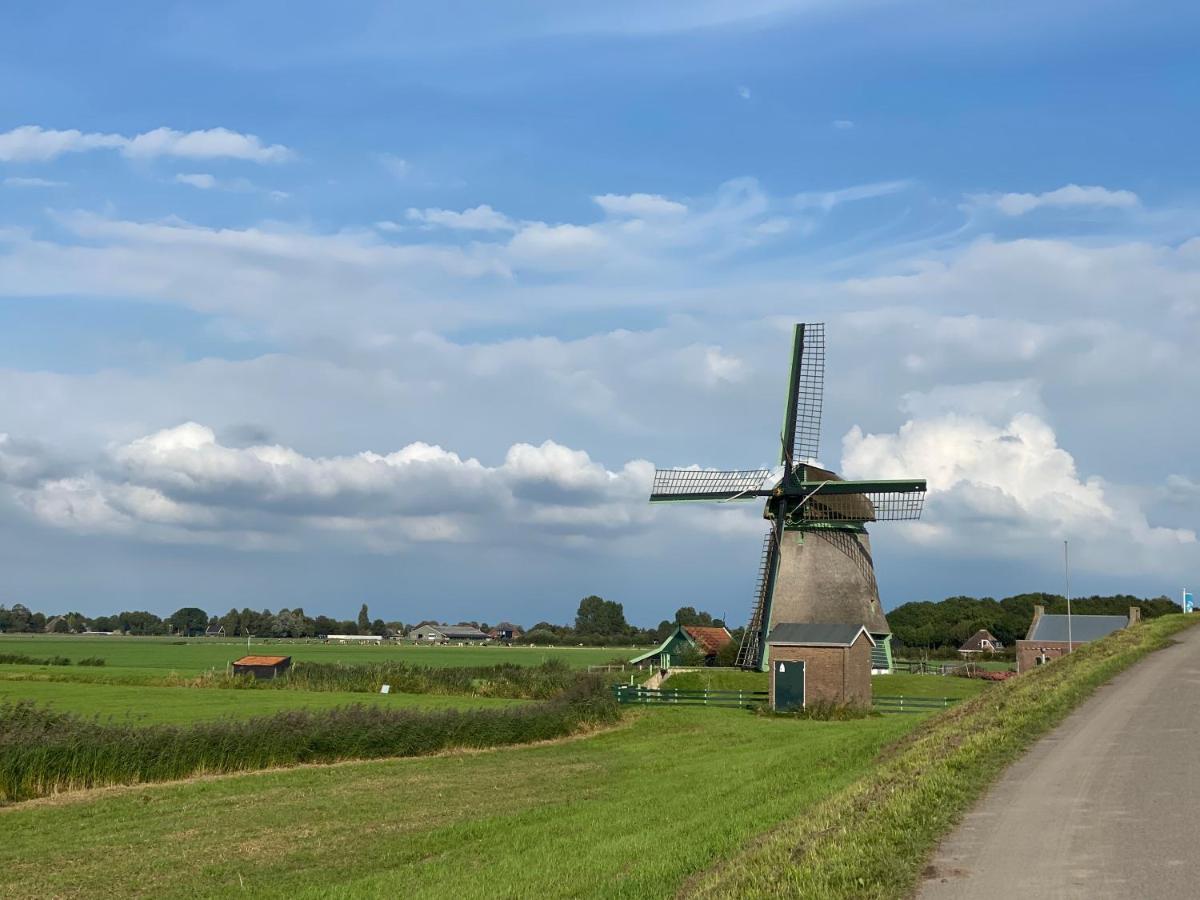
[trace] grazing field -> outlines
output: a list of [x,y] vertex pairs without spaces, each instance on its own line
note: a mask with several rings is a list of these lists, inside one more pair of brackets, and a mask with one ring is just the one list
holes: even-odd
[[[222,669],[231,661],[247,653],[246,640],[195,638],[184,640],[158,637],[0,635],[0,654],[18,653],[39,657],[64,656],[75,662],[84,657],[102,657],[106,662],[104,669],[118,668],[136,678],[138,672],[197,674],[214,669]],[[253,639],[249,652],[292,656],[296,660],[349,663],[373,661],[400,661],[427,666],[488,666],[504,663],[534,665],[557,659],[580,668],[632,657],[636,652],[628,648],[599,648],[543,647],[385,645],[374,647],[285,640],[265,641]],[[0,665],[0,678],[9,666]]]
[[429,694],[387,694],[322,691],[315,692],[251,690],[211,690],[194,688],[69,682],[37,682],[0,680],[0,705],[7,701],[29,700],[59,711],[141,724],[160,723],[183,723],[226,717],[249,717],[299,709],[325,709],[352,704],[415,709],[496,707],[523,702],[514,700]]
[[672,895],[702,871],[765,831],[836,792],[871,770],[879,750],[914,727],[916,717],[883,717],[847,722],[813,722],[766,718],[731,709],[657,709],[628,714],[623,725],[591,736],[547,744],[429,758],[323,766],[84,793],[0,809],[0,894],[7,897],[132,895],[168,897],[239,893],[260,897],[417,897],[568,896],[659,897]]

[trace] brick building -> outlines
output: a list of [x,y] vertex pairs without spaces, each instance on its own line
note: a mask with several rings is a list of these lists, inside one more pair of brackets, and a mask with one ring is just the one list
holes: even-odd
[[819,702],[855,705],[871,705],[871,651],[877,644],[864,625],[809,623],[778,623],[766,638],[770,668],[770,695],[772,707],[779,709]]
[[1070,643],[1068,643],[1068,616],[1059,614],[1046,614],[1043,606],[1035,606],[1033,619],[1025,639],[1016,641],[1017,671],[1022,672],[1056,659],[1081,645],[1107,636],[1140,621],[1141,611],[1138,607],[1130,607],[1128,616],[1114,615],[1071,615],[1070,620]]

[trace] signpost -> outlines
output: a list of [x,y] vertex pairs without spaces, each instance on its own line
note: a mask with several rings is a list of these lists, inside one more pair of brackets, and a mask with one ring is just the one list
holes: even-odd
[[1193,594],[1185,589],[1182,592],[1182,601],[1181,605],[1184,613],[1190,613],[1194,612]]

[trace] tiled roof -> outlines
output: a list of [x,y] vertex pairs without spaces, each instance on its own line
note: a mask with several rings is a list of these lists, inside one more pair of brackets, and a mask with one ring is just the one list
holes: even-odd
[[290,660],[290,656],[246,656],[235,661],[233,665],[260,666],[274,666]]
[[715,653],[732,640],[731,634],[723,627],[687,625],[683,627],[702,650],[708,653]]

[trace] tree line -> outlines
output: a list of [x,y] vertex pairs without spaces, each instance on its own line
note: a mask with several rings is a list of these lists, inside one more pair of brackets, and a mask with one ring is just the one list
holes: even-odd
[[[1023,593],[998,600],[988,597],[953,596],[938,602],[926,601],[906,603],[888,612],[887,616],[896,643],[908,648],[933,650],[957,647],[980,629],[986,629],[1007,647],[1024,638],[1032,621],[1034,605],[1042,605],[1048,614],[1066,614],[1066,600],[1063,595],[1044,593]],[[1126,615],[1130,607],[1140,607],[1143,619],[1181,611],[1180,605],[1164,596],[1148,599],[1119,594],[1108,596],[1097,595],[1071,599],[1071,612],[1077,615]]]
[[[0,605],[0,633],[81,633],[87,631],[122,633],[132,635],[202,635],[209,627],[222,626],[227,637],[305,638],[331,634],[351,634],[396,637],[421,626],[443,624],[429,619],[408,623],[372,618],[365,603],[354,620],[342,620],[322,615],[310,616],[301,608],[272,610],[234,609],[217,616],[195,606],[182,607],[165,618],[147,611],[124,611],[111,615],[89,616],[74,611],[57,615],[35,612],[18,602],[10,607]],[[582,643],[595,646],[660,643],[679,625],[723,625],[721,620],[691,606],[680,607],[671,621],[663,620],[655,628],[640,628],[627,623],[622,604],[592,595],[581,599],[572,625],[557,625],[543,621],[526,630],[515,626],[523,642],[538,644]],[[465,621],[452,624],[475,626],[486,632],[492,627],[481,621]]]

